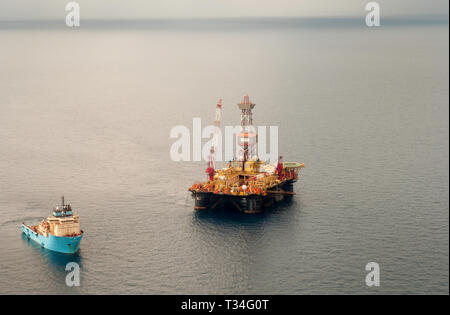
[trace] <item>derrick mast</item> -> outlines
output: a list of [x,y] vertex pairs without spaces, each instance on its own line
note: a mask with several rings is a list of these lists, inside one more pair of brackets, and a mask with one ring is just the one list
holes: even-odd
[[208,164],[206,169],[206,173],[208,174],[209,181],[214,179],[215,169],[215,153],[218,145],[220,128],[221,115],[222,103],[222,99],[220,99],[216,105],[216,110],[214,124],[214,132],[212,144],[208,158]]
[[239,160],[245,162],[254,158],[257,157],[256,151],[257,135],[256,130],[253,125],[252,114],[252,110],[256,104],[250,102],[248,94],[246,94],[243,99],[241,103],[238,104],[238,106],[241,111],[241,123],[240,132],[237,139],[239,147],[239,152],[238,156]]

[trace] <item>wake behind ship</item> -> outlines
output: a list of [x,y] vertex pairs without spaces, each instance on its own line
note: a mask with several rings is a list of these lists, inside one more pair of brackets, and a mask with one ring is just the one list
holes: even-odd
[[37,225],[32,226],[22,223],[21,227],[24,234],[30,239],[34,241],[41,246],[47,249],[58,252],[68,254],[74,254],[78,252],[83,232],[80,228],[80,222],[78,214],[73,214],[71,206],[64,203],[64,197],[62,197],[62,205],[54,208],[52,215]]

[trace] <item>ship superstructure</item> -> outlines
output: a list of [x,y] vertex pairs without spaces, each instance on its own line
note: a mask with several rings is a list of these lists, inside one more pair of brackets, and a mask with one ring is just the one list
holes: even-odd
[[71,206],[64,203],[64,197],[62,197],[62,202],[60,206],[55,207],[51,215],[45,219],[39,224],[30,226],[23,223],[21,227],[24,234],[43,247],[58,252],[73,254],[78,251],[83,232],[80,228],[80,222],[79,215],[73,213]]
[[[241,125],[237,140],[239,147],[239,151],[236,159],[227,163],[226,167],[219,169],[214,169],[214,163],[209,162],[206,171],[208,175],[208,181],[194,184],[189,189],[195,201],[194,209],[198,210],[215,208],[221,206],[232,206],[245,213],[256,213],[270,207],[275,203],[291,197],[295,194],[293,190],[293,185],[298,179],[299,171],[305,165],[294,162],[283,162],[281,155],[276,166],[260,160],[256,153],[258,137],[253,124],[252,111],[256,104],[251,102],[248,95],[245,95],[242,101],[237,105],[241,112]],[[221,125],[219,120],[219,124],[215,123],[216,127]],[[223,105],[220,101],[220,111]]]

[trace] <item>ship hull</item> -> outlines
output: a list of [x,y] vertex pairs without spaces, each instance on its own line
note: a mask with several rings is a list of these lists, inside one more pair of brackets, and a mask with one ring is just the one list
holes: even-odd
[[192,196],[195,201],[194,210],[200,210],[213,209],[221,207],[233,207],[242,212],[250,214],[255,213],[259,213],[270,208],[276,204],[284,200],[291,200],[294,193],[293,190],[293,181],[289,181],[270,189],[275,192],[264,196],[260,195],[235,195],[215,194],[211,192],[202,192],[192,191]]
[[35,232],[26,225],[22,224],[21,228],[24,234],[30,239],[34,241],[41,246],[49,250],[62,253],[69,254],[74,254],[78,252],[80,243],[82,238],[82,234],[77,236],[69,237],[58,237],[48,233],[48,237]]

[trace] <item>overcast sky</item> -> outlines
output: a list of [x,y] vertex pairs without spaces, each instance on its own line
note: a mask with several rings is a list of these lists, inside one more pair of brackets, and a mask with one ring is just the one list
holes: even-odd
[[[370,1],[362,0],[77,0],[81,8],[81,17],[87,19],[116,19],[171,18],[184,17],[182,18],[247,17],[288,16],[359,16],[364,13],[365,4]],[[0,0],[0,20],[54,19],[65,19],[65,4],[71,1],[61,0]],[[449,0],[378,0],[383,16],[410,15],[448,15],[449,5]]]

